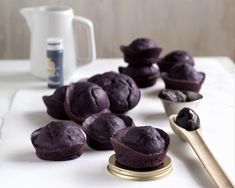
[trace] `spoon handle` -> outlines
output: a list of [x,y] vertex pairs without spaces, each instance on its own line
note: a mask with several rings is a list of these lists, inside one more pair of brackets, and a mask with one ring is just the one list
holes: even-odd
[[229,178],[217,161],[208,147],[205,143],[197,129],[193,134],[187,134],[186,136],[191,146],[196,153],[203,165],[216,184],[219,188],[234,188],[234,186]]

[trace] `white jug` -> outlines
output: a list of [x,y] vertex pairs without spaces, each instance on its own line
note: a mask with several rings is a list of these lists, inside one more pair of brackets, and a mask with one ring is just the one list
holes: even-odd
[[[24,8],[19,11],[25,18],[29,26],[31,33],[31,50],[30,57],[31,61],[30,65],[32,74],[40,78],[47,79],[47,65],[46,54],[47,38],[55,37],[62,38],[64,47],[63,67],[64,71],[64,78],[67,78],[73,74],[76,69],[78,65],[94,61],[96,57],[96,52],[93,25],[91,21],[85,18],[77,16],[74,16],[73,10],[69,7],[51,6],[42,6],[38,7]],[[80,23],[86,28],[88,42],[89,54],[88,58],[77,58],[76,47],[74,40],[73,21]]]

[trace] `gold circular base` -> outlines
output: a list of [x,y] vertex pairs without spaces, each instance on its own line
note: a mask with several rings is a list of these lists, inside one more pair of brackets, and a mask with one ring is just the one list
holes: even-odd
[[168,156],[166,156],[162,164],[159,166],[150,170],[144,170],[146,171],[141,170],[141,171],[132,170],[126,167],[124,167],[116,163],[116,158],[114,153],[109,159],[109,164],[107,168],[110,173],[116,176],[127,179],[143,181],[157,179],[161,178],[169,174],[172,170],[173,169],[170,157]]

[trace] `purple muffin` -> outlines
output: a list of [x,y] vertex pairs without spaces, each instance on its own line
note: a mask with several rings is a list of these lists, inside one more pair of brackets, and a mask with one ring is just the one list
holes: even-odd
[[124,68],[125,67],[119,67],[119,72],[127,75],[131,77],[135,82],[139,88],[144,88],[152,86],[156,83],[157,79],[160,75],[158,68],[153,65],[138,67],[130,65],[129,66]]
[[89,81],[94,83],[98,85],[103,88],[103,90],[107,93],[110,103],[110,110],[115,113],[123,113],[128,111],[135,107],[138,103],[140,99],[140,91],[138,87],[131,77],[128,76],[128,75],[116,73],[117,72],[112,72],[107,72],[103,74],[97,75],[94,76],[88,79]]
[[40,158],[44,160],[59,161],[69,160],[77,158],[82,154],[85,142],[85,137],[83,133],[81,131],[78,126],[73,123],[66,121],[68,122],[58,121],[59,122],[54,121],[43,127],[38,129],[34,131],[31,135],[31,141],[33,145],[36,150],[36,155]]
[[80,81],[76,83],[74,83],[69,85],[67,89],[65,104],[65,110],[71,120],[81,124],[86,118],[92,115],[97,113],[110,112],[108,109],[110,105],[109,99],[107,93],[99,86],[93,83],[85,81]]
[[122,129],[114,133],[111,138],[111,142],[115,151],[116,159],[117,163],[130,168],[135,169],[140,169],[153,168],[161,165],[166,155],[170,141],[169,135],[160,129],[154,128],[150,126],[146,126],[142,127],[130,127]]
[[68,86],[62,86],[58,88],[57,88],[53,94],[49,96],[44,96],[42,97],[43,101],[47,108],[47,113],[51,116],[57,119],[66,120],[70,119],[69,118],[64,109],[64,104],[67,87]]
[[128,116],[109,113],[105,113],[103,114],[96,114],[87,118],[83,123],[82,127],[87,137],[87,144],[92,148],[98,150],[112,150],[113,148],[110,141],[110,137],[114,134],[113,133],[119,130],[127,127],[134,126],[133,120]]
[[157,62],[158,57],[162,50],[162,49],[158,47],[156,43],[152,40],[147,38],[138,38],[133,41],[127,46],[122,45],[120,48],[124,55],[124,60],[130,64],[137,65],[150,65]]
[[180,63],[175,65],[170,69],[168,74],[170,78],[175,79],[181,80],[194,81],[199,81],[203,79],[203,75],[195,70],[193,66],[188,64],[184,64]]
[[205,73],[199,72],[196,71],[192,65],[188,64],[179,63],[175,65],[169,70],[169,73],[163,73],[161,74],[164,82],[167,89],[181,90],[185,90],[199,92],[201,86],[205,79]]
[[164,57],[160,59],[157,63],[161,72],[169,72],[170,68],[179,63],[188,64],[194,66],[194,60],[192,56],[187,52],[182,50],[177,50],[169,53]]

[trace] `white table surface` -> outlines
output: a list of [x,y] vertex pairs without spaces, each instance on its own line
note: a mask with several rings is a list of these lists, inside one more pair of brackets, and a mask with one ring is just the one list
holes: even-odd
[[[0,60],[0,114],[0,118],[3,118],[6,113],[9,109],[13,98],[15,93],[18,89],[25,88],[46,88],[46,82],[36,78],[30,74],[29,60]],[[229,74],[234,75],[235,75],[235,64],[230,58],[224,57],[205,57],[201,58],[195,58],[197,62],[198,61],[213,60],[219,62]],[[105,61],[108,63],[112,64],[112,62],[123,61],[120,59],[99,59],[95,61],[97,62],[97,63]]]
[[[87,148],[81,159],[77,159],[77,162],[72,161],[59,163],[47,162],[40,160],[35,156],[34,151],[29,141],[29,133],[37,127],[29,127],[32,123],[38,126],[42,126],[46,123],[52,120],[45,112],[45,107],[40,99],[42,95],[49,94],[54,91],[46,88],[46,82],[38,79],[30,75],[29,70],[29,61],[0,61],[0,126],[5,118],[4,125],[2,136],[2,142],[0,146],[0,182],[1,187],[52,187],[121,187],[179,187],[214,187],[214,185],[198,160],[196,156],[188,145],[180,142],[170,129],[166,117],[163,113],[163,108],[156,96],[158,89],[165,87],[160,79],[156,86],[141,91],[143,98],[136,108],[129,113],[138,125],[146,124],[162,128],[170,134],[171,138],[171,144],[168,154],[173,159],[174,170],[170,176],[158,181],[142,182],[136,182],[123,180],[112,176],[105,169],[107,157],[114,152],[88,152],[92,150]],[[235,122],[234,118],[235,110],[235,67],[233,63],[230,59],[223,57],[215,57],[211,58],[195,58],[196,62],[196,69],[206,72],[207,78],[200,92],[204,95],[204,100],[200,106],[199,114],[201,118],[205,140],[233,181],[235,176],[235,168],[234,130]],[[88,77],[94,74],[110,70],[117,70],[118,65],[126,66],[121,59],[103,59],[98,60],[93,64],[82,68],[66,82],[75,81],[79,78]],[[94,157],[100,164],[95,164],[97,168],[101,167],[103,169],[100,173],[90,167],[83,166]],[[26,132],[21,128],[19,122],[25,125]],[[15,143],[19,143],[18,147],[10,149]],[[59,173],[62,166],[66,174]],[[19,133],[19,137],[15,139],[15,131]],[[83,174],[79,174],[78,168],[82,168]],[[27,152],[23,151],[19,146],[25,147]],[[37,182],[36,177],[45,179]],[[221,75],[225,83],[220,82]],[[87,178],[86,173],[92,176]],[[15,95],[14,103],[11,102]],[[73,173],[78,173],[79,178]],[[55,173],[55,177],[52,177],[52,173]],[[73,176],[70,176],[71,171]]]

